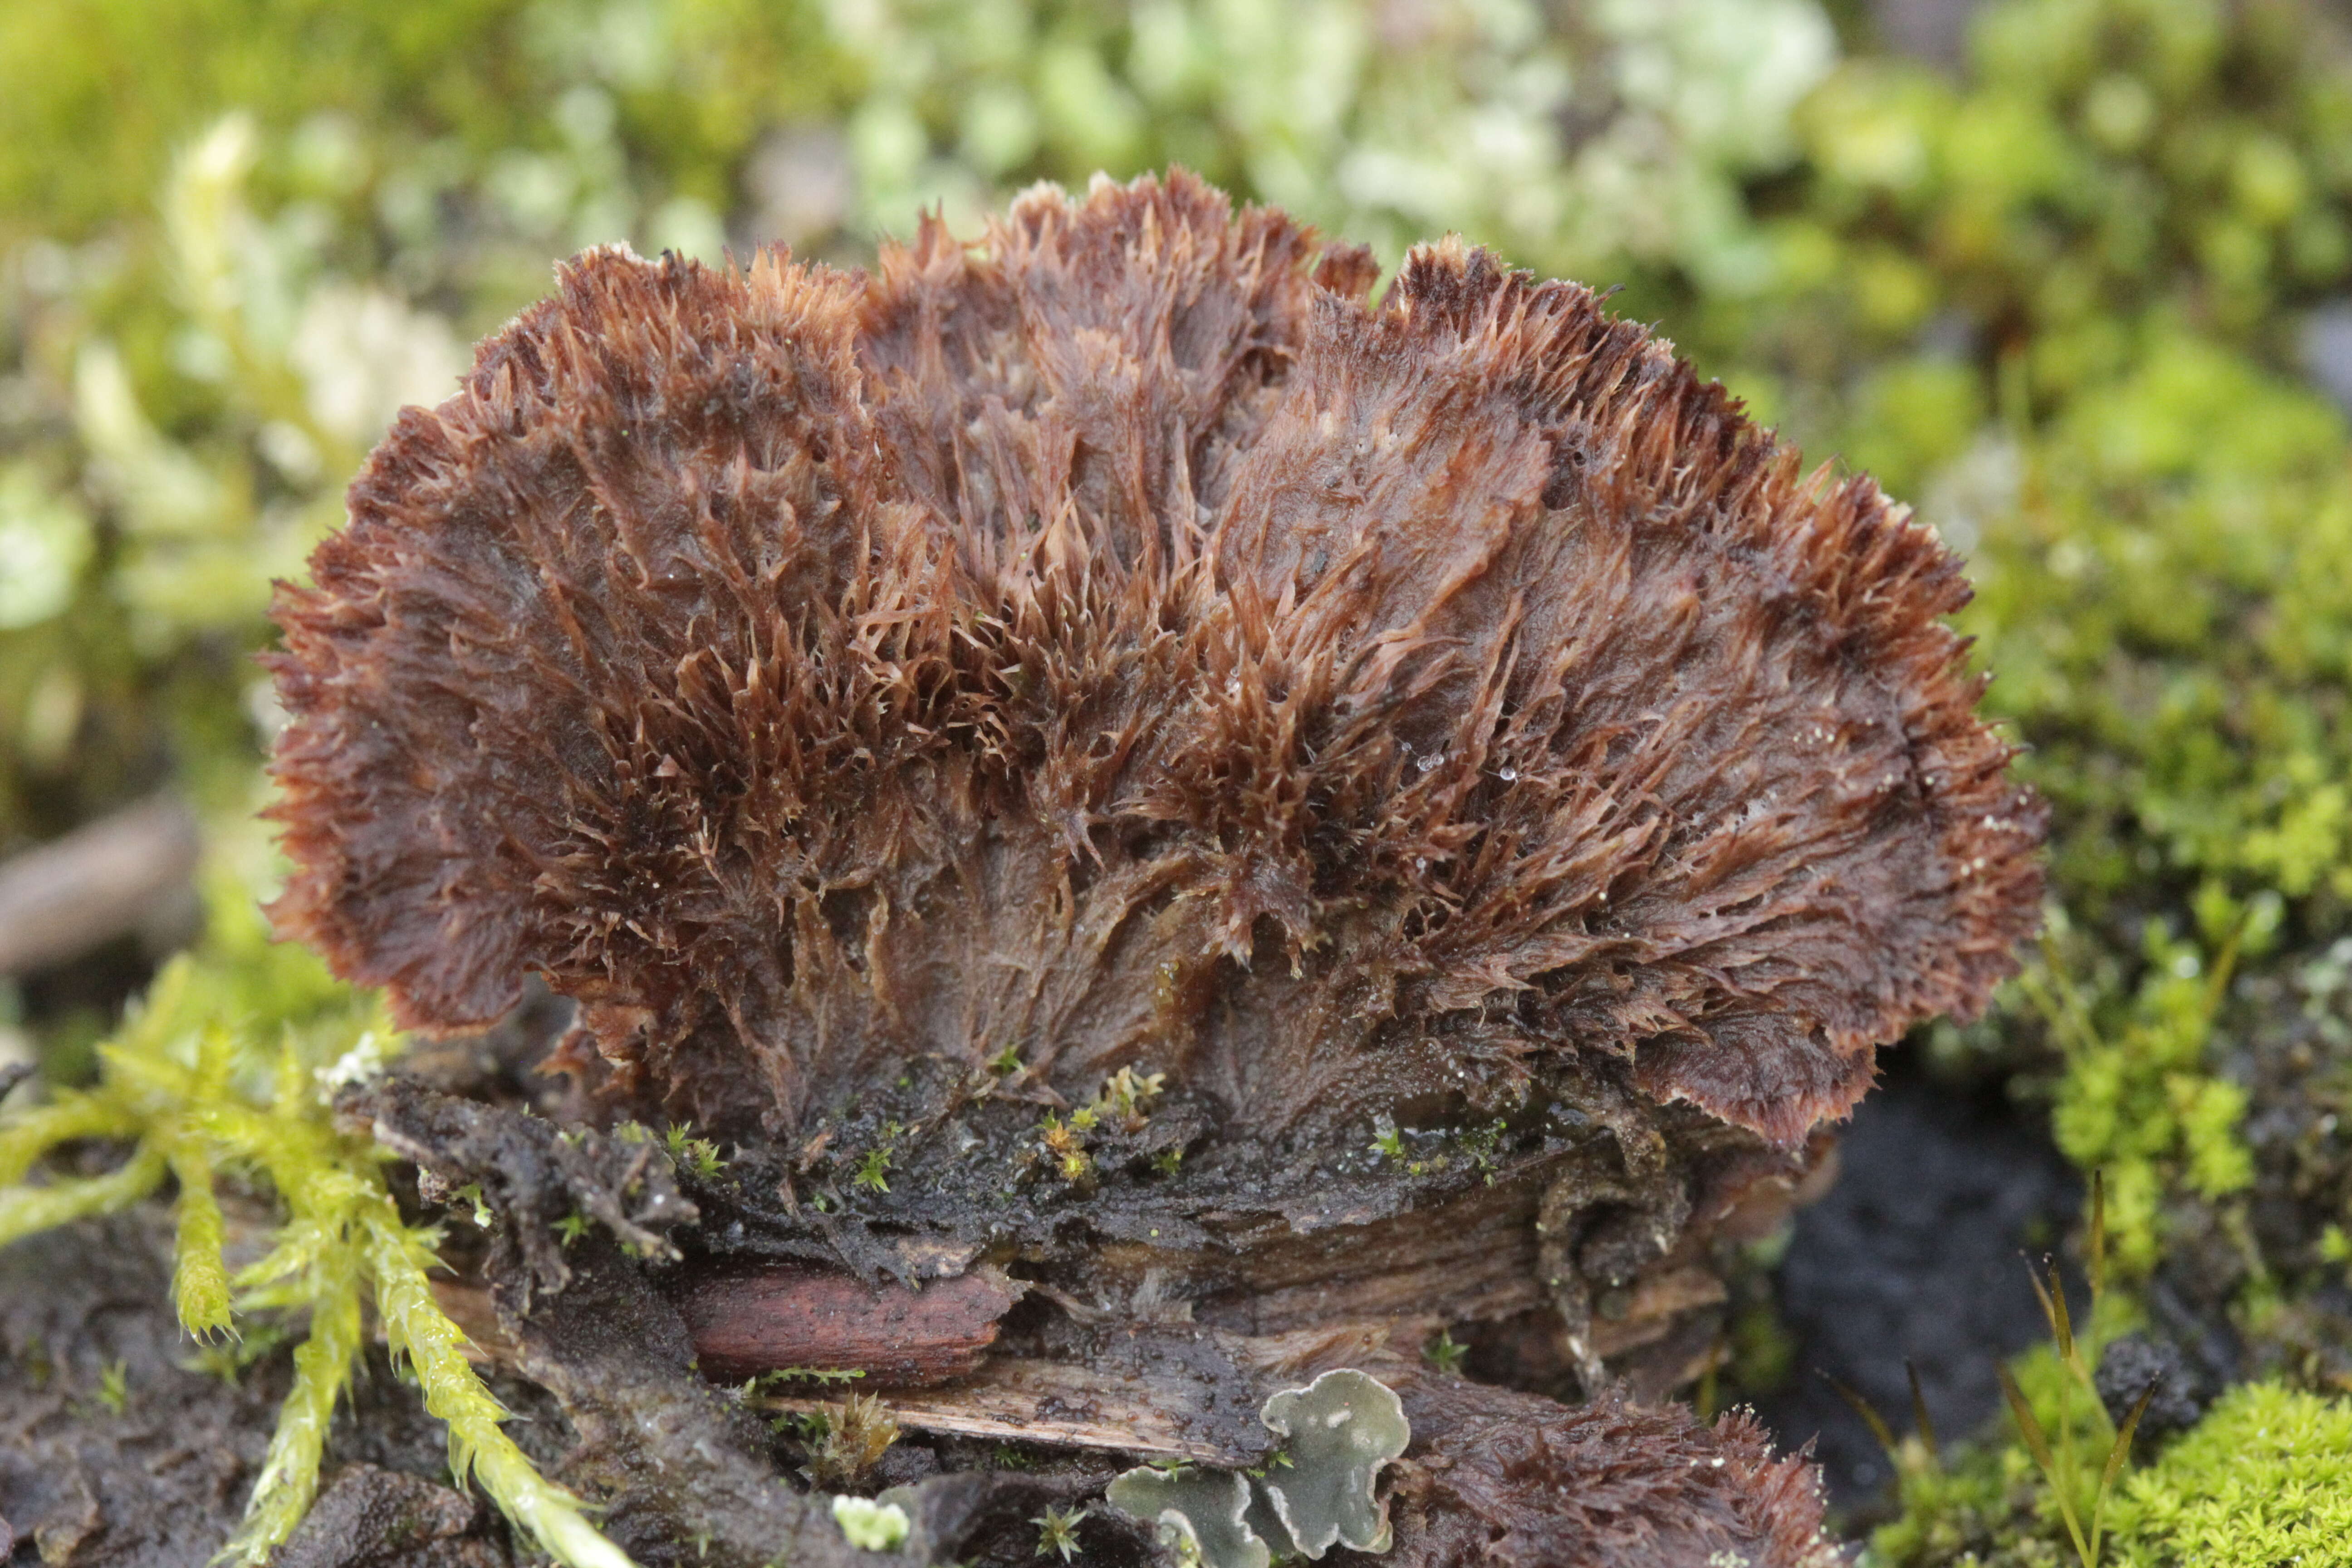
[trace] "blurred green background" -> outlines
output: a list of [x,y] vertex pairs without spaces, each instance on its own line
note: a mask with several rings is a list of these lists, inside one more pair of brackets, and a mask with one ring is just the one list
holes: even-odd
[[[2352,16],[2314,0],[9,0],[0,10],[0,856],[25,849],[166,789],[191,802],[219,842],[246,841],[273,710],[257,668],[268,591],[341,516],[341,486],[399,405],[446,395],[474,340],[546,289],[554,258],[608,239],[714,258],[771,241],[852,265],[934,203],[963,228],[1025,184],[1183,164],[1396,258],[1412,241],[1456,229],[1538,271],[1622,289],[1612,307],[1657,327],[1812,456],[1872,470],[1969,557],[1980,596],[1965,618],[2032,778],[2056,804],[2050,943],[1990,1022],[1929,1041],[1937,1061],[2046,1102],[2066,1156],[2106,1173],[2117,1266],[2142,1279],[2185,1247],[2220,1271],[2263,1373],[2315,1396],[2352,1390]],[[148,957],[131,944],[0,983],[0,1055],[35,1054],[68,1079]],[[2003,1502],[2000,1483],[1969,1501],[1920,1501],[1885,1552],[1921,1563],[2050,1536],[2041,1504]]]

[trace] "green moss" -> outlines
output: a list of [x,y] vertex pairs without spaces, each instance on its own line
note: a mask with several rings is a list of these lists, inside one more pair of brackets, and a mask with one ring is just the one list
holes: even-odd
[[[1431,5],[1404,22],[1370,4],[1160,0],[1133,6],[1086,0],[970,4],[963,0],[913,0],[835,17],[863,86],[843,125],[862,226],[906,231],[920,205],[944,200],[950,219],[968,223],[1010,191],[1040,175],[1081,183],[1099,168],[1119,177],[1180,161],[1230,189],[1276,203],[1395,259],[1408,243],[1459,229],[1529,264],[1588,276],[1636,259],[1751,290],[1769,277],[1770,252],[1744,213],[1737,181],[1788,162],[1792,106],[1828,67],[1834,40],[1815,6],[1801,0],[1701,0],[1673,11],[1615,5],[1583,8],[1573,26],[1549,25],[1540,6],[1521,3]],[[1585,121],[1580,146],[1564,145],[1556,125],[1570,113]]]
[[[522,0],[422,0],[394,5],[313,0],[21,0],[0,12],[0,240],[37,233],[74,240],[143,210],[167,171],[173,153],[230,110],[247,110],[271,132],[291,132],[323,113],[364,140],[383,134],[412,148],[445,142],[473,156],[559,142],[563,94],[584,84],[613,94],[623,146],[668,189],[723,208],[730,198],[737,163],[764,126],[829,108],[839,70],[814,5],[728,0],[595,4]],[[359,152],[325,144],[317,130],[303,164],[287,176],[331,176]]]
[[1967,80],[1876,57],[1847,60],[1800,111],[1807,162],[1780,193],[1780,286],[1760,300],[1704,309],[1701,348],[1740,363],[1802,437],[1880,469],[1969,555],[1979,599],[1962,618],[1994,680],[1987,700],[2027,747],[2019,767],[2053,802],[2053,943],[2032,986],[1973,1038],[2052,1099],[2058,1141],[2078,1164],[2109,1170],[2120,1265],[2145,1271],[2165,1246],[2167,1214],[2235,1203],[2256,1173],[2241,1130],[2251,1103],[2224,1051],[2242,1027],[2227,977],[2287,967],[2343,928],[2352,869],[2352,446],[2342,414],[2303,382],[2295,310],[2352,283],[2352,163],[2342,153],[2352,98],[2342,38],[2299,3],[2229,6],[2195,0],[1997,0],[1979,14]]
[[308,549],[341,517],[341,488],[401,402],[437,402],[464,364],[463,345],[544,289],[551,260],[583,245],[622,239],[716,256],[761,133],[838,106],[848,69],[810,4],[749,5],[737,0],[432,0],[423,5],[25,0],[0,14],[0,851],[57,833],[170,777],[216,807],[246,795],[267,715],[246,656],[265,645],[271,579],[299,575]]
[[2024,458],[2013,510],[1985,522],[1974,563],[1980,600],[1968,619],[1997,679],[1991,700],[2036,744],[2027,770],[2063,812],[2055,867],[2071,906],[2092,921],[2110,919],[2161,892],[2181,904],[2206,884],[2239,900],[2269,891],[2324,918],[2352,893],[2352,828],[2340,780],[2352,773],[2352,728],[2344,723],[2352,616],[2352,486],[2345,476],[2346,430],[2335,410],[2213,344],[2151,328],[2147,363],[2058,421]]
[[2066,1067],[2056,1086],[2051,1127],[2061,1150],[2081,1168],[2103,1173],[2107,1197],[2106,1220],[2115,1261],[2126,1275],[2144,1275],[2155,1265],[2160,1247],[2159,1206],[2168,1191],[2186,1191],[2210,1201],[2243,1190],[2253,1181],[2252,1156],[2237,1132],[2248,1103],[2242,1088],[2212,1073],[2208,1063],[2214,1020],[2231,973],[2234,943],[2210,969],[2197,944],[2167,939],[2160,926],[2150,924],[2147,938],[2147,968],[2118,1025],[2103,1029],[2077,991],[2044,966],[2028,973],[2025,985],[2048,1016]]
[[[171,149],[230,106],[265,104],[289,123],[313,110],[332,108],[374,119],[441,119],[456,108],[485,139],[506,140],[513,130],[489,118],[509,112],[519,91],[514,31],[525,6],[517,0],[432,0],[397,6],[344,5],[327,0],[273,0],[258,5],[219,0],[23,0],[7,7],[0,26],[0,234],[37,221],[40,231],[71,237],[143,207],[161,181]],[[71,160],[58,155],[68,144],[79,152]]]
[[[294,1352],[294,1376],[241,1530],[226,1550],[239,1561],[259,1563],[295,1530],[315,1494],[327,1431],[361,1349],[362,1300],[373,1305],[395,1355],[409,1360],[430,1411],[448,1426],[453,1472],[476,1477],[509,1518],[557,1560],[574,1568],[625,1568],[629,1561],[589,1525],[578,1500],[547,1482],[499,1427],[505,1415],[465,1360],[463,1335],[436,1303],[426,1279],[438,1233],[404,1222],[380,1172],[382,1157],[365,1139],[337,1131],[327,1106],[337,1085],[382,1065],[393,1037],[378,1006],[335,984],[308,952],[269,943],[245,882],[221,870],[213,876],[212,935],[200,952],[172,960],[121,1031],[101,1049],[99,1084],[0,1121],[0,1243],[142,1201],[173,1176],[179,1184],[173,1291],[184,1326],[199,1339],[236,1331],[238,1317],[263,1310],[308,1317],[308,1335]],[[231,1276],[222,1255],[223,1229],[214,1185],[228,1179],[272,1191],[285,1213],[268,1254]],[[110,1138],[131,1146],[121,1165],[102,1176],[31,1181],[43,1152],[70,1140]]]
[[2352,1563],[2352,1405],[2265,1382],[2240,1386],[2224,1395],[2194,1428],[2147,1467],[2125,1480],[2115,1510],[2116,1561],[2132,1568],[2265,1568],[2292,1563],[2305,1568],[2336,1568]]

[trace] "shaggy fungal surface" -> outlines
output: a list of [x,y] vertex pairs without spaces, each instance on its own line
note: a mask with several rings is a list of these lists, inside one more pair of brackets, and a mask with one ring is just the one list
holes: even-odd
[[1624,1060],[1641,1089],[1791,1145],[1868,1087],[1874,1049],[1923,1017],[1979,1008],[2035,919],[2040,809],[2011,780],[1944,616],[1966,599],[1958,560],[1867,480],[1812,476],[1654,341],[1570,283],[1539,284],[1454,242],[1416,251],[1376,305],[1370,258],[1182,178],[1026,197],[974,247],[929,225],[869,277],[761,258],[746,274],[594,251],[563,271],[559,293],[483,346],[465,391],[436,411],[408,410],[352,489],[351,521],[281,599],[279,816],[299,870],[275,917],[426,1031],[487,1026],[535,971],[576,998],[619,1091],[714,1126],[790,1135],[911,1057],[982,1067],[1013,1047],[1036,1079],[1076,1100],[1123,1066],[1162,1069],[1254,1131],[1332,1131],[1417,1099],[1517,1104],[1551,1058]]
[[[930,223],[868,277],[763,256],[740,273],[597,250],[562,269],[558,294],[485,344],[459,396],[404,416],[352,487],[350,521],[280,599],[278,807],[296,871],[274,917],[426,1033],[487,1024],[534,973],[581,1010],[555,1056],[612,1126],[566,1133],[407,1088],[347,1099],[385,1143],[505,1216],[488,1272],[509,1336],[601,1458],[581,1469],[613,1512],[743,1551],[798,1506],[761,1490],[757,1430],[716,1409],[691,1368],[751,1376],[813,1481],[849,1496],[894,1479],[912,1552],[1150,1553],[1143,1521],[1078,1510],[1138,1463],[1250,1472],[1307,1454],[1307,1437],[1253,1415],[1320,1374],[1368,1379],[1406,1412],[1411,1447],[1369,1468],[1343,1540],[1413,1564],[1820,1561],[1818,1484],[1748,1422],[1650,1405],[1704,1366],[1721,1324],[1717,1247],[1769,1230],[1821,1162],[1884,1045],[1923,1018],[1979,1009],[2036,920],[2041,805],[2012,783],[1945,616],[1967,597],[1957,560],[1869,481],[1811,474],[1641,329],[1454,241],[1416,250],[1376,301],[1370,258],[1181,176],[1027,195],[973,245]],[[973,1456],[985,1440],[1059,1457],[1018,1487]],[[864,1377],[847,1402],[806,1398],[817,1382]]]

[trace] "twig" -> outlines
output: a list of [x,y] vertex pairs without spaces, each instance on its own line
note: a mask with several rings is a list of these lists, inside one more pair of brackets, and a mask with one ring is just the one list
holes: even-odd
[[160,903],[188,886],[200,849],[197,824],[187,805],[174,795],[160,795],[87,825],[60,838],[0,863],[0,975],[19,974],[64,961],[151,922]]

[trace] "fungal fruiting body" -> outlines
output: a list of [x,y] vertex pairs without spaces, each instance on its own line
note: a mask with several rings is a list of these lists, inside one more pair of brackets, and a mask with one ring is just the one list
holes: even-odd
[[1182,178],[1026,197],[974,248],[929,222],[870,278],[761,257],[744,273],[596,250],[563,269],[559,293],[486,343],[457,397],[404,416],[352,488],[350,525],[318,549],[312,585],[281,591],[279,820],[297,869],[274,917],[425,1031],[486,1026],[535,972],[574,998],[620,1091],[721,1127],[793,1136],[861,1084],[918,1056],[982,1067],[1013,1047],[1034,1079],[1076,1100],[1119,1067],[1153,1067],[1254,1129],[1352,1126],[1406,1100],[1514,1103],[1560,1058],[1622,1061],[1640,1089],[1790,1145],[1861,1096],[1876,1047],[1927,1016],[1977,1008],[2036,919],[2038,808],[2011,781],[1944,616],[1966,598],[1958,562],[1868,480],[1809,476],[1713,386],[1575,284],[1538,283],[1454,241],[1414,251],[1376,304],[1369,257]]
[[[2036,919],[2041,805],[2013,783],[1946,616],[1967,597],[1958,561],[1869,480],[1811,473],[1657,341],[1571,283],[1539,283],[1454,240],[1414,250],[1375,300],[1370,257],[1179,176],[1025,195],[974,245],[929,221],[867,276],[761,256],[742,271],[599,249],[561,269],[558,292],[486,343],[457,397],[404,416],[351,489],[351,520],[280,598],[278,819],[296,870],[273,915],[425,1032],[487,1025],[535,973],[581,1008],[562,1058],[614,1111],[688,1120],[730,1142],[733,1184],[702,1192],[703,1253],[793,1258],[913,1289],[984,1261],[1072,1316],[967,1322],[943,1304],[904,1318],[954,1325],[907,1364],[958,1372],[966,1406],[901,1405],[900,1425],[976,1431],[1034,1393],[1041,1440],[1150,1447],[1052,1413],[1150,1385],[1169,1449],[1248,1463],[1265,1434],[1232,1418],[1297,1369],[1295,1335],[1368,1323],[1374,1341],[1459,1321],[1506,1336],[1527,1384],[1597,1385],[1604,1363],[1662,1392],[1708,1342],[1710,1240],[1768,1220],[1873,1077],[1874,1048],[1933,1015],[1979,1008]],[[1447,1499],[1525,1483],[1537,1557],[1567,1560],[1538,1500],[1586,1428],[1542,1399],[1509,1418],[1408,1388],[1415,1442],[1453,1456],[1451,1481],[1397,1465],[1400,1562],[1448,1562]],[[1689,1541],[1803,1542],[1794,1483],[1737,1424],[1715,1439],[1747,1456]],[[761,1322],[729,1342],[781,1357],[810,1302],[729,1279]],[[1679,1454],[1684,1437],[1597,1405],[1591,1421]]]

